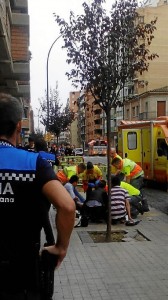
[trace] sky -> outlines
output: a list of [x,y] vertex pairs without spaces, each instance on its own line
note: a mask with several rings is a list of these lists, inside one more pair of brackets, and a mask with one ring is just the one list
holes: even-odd
[[[83,9],[82,4],[84,0],[50,0],[45,1],[41,0],[28,0],[28,7],[30,19],[30,43],[29,50],[31,51],[32,57],[30,64],[30,74],[31,96],[31,103],[35,117],[35,127],[38,127],[38,110],[40,106],[38,99],[45,97],[45,92],[47,85],[47,58],[49,50],[53,42],[59,35],[59,27],[54,18],[53,13],[55,13],[67,21],[69,21],[70,9],[76,14],[83,14]],[[66,62],[67,55],[66,54],[66,50],[61,48],[63,41],[61,37],[60,37],[52,48],[49,56],[48,69],[48,76],[49,88],[54,89],[57,81],[60,101],[65,105],[71,91],[75,90],[65,74],[68,70],[69,66]],[[106,0],[107,7],[110,7],[114,0]],[[90,0],[85,0],[87,3]]]

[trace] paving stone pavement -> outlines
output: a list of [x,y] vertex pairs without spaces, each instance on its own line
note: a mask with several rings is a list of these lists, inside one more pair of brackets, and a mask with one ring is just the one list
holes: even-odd
[[[59,269],[55,271],[55,278],[54,295],[53,300],[60,300],[64,299],[69,300],[134,300],[168,300],[168,216],[150,206],[150,211],[146,213],[142,216],[138,216],[138,219],[142,220],[138,225],[130,227],[123,225],[112,226],[112,230],[125,230],[128,232],[126,242],[96,243],[87,240],[87,231],[106,231],[106,224],[91,224],[87,227],[74,228],[71,239],[67,255]],[[51,220],[54,228],[54,222],[56,211],[51,208],[50,213]],[[132,238],[139,232],[141,237],[147,237],[139,240]]]

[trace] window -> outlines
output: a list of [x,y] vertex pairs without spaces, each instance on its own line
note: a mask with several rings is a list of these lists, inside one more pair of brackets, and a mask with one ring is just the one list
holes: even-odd
[[148,102],[145,102],[145,111],[148,112]]
[[126,118],[129,119],[129,109],[127,109],[126,112]]
[[23,118],[26,118],[27,120],[29,112],[29,108],[25,106],[24,109],[23,114]]
[[135,107],[132,107],[132,116],[135,117]]
[[137,133],[135,132],[129,132],[127,135],[127,140],[128,148],[129,150],[133,150],[137,149]]
[[136,106],[136,116],[139,116],[139,106]]
[[168,157],[168,146],[166,142],[165,143],[165,139],[158,139],[157,142],[157,152],[158,156],[164,156]]
[[138,19],[138,23],[140,24],[144,24],[144,16],[139,16]]

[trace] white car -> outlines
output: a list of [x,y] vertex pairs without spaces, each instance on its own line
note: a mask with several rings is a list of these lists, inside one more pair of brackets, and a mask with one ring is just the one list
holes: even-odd
[[83,149],[81,148],[77,148],[74,150],[75,156],[83,156]]

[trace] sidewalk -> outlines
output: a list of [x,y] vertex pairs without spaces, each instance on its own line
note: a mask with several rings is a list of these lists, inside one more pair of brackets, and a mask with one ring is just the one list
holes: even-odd
[[[130,227],[123,225],[112,226],[112,231],[123,230],[128,231],[128,237],[125,242],[99,243],[94,243],[89,237],[86,231],[102,231],[106,230],[106,224],[91,224],[87,227],[74,228],[67,256],[59,269],[55,271],[55,290],[53,300],[60,300],[64,299],[69,300],[134,300],[168,300],[168,216],[151,207],[150,212],[146,213],[137,217],[142,220],[137,226]],[[50,215],[53,226],[56,211],[51,208]],[[139,233],[141,233],[139,241],[134,236]]]

